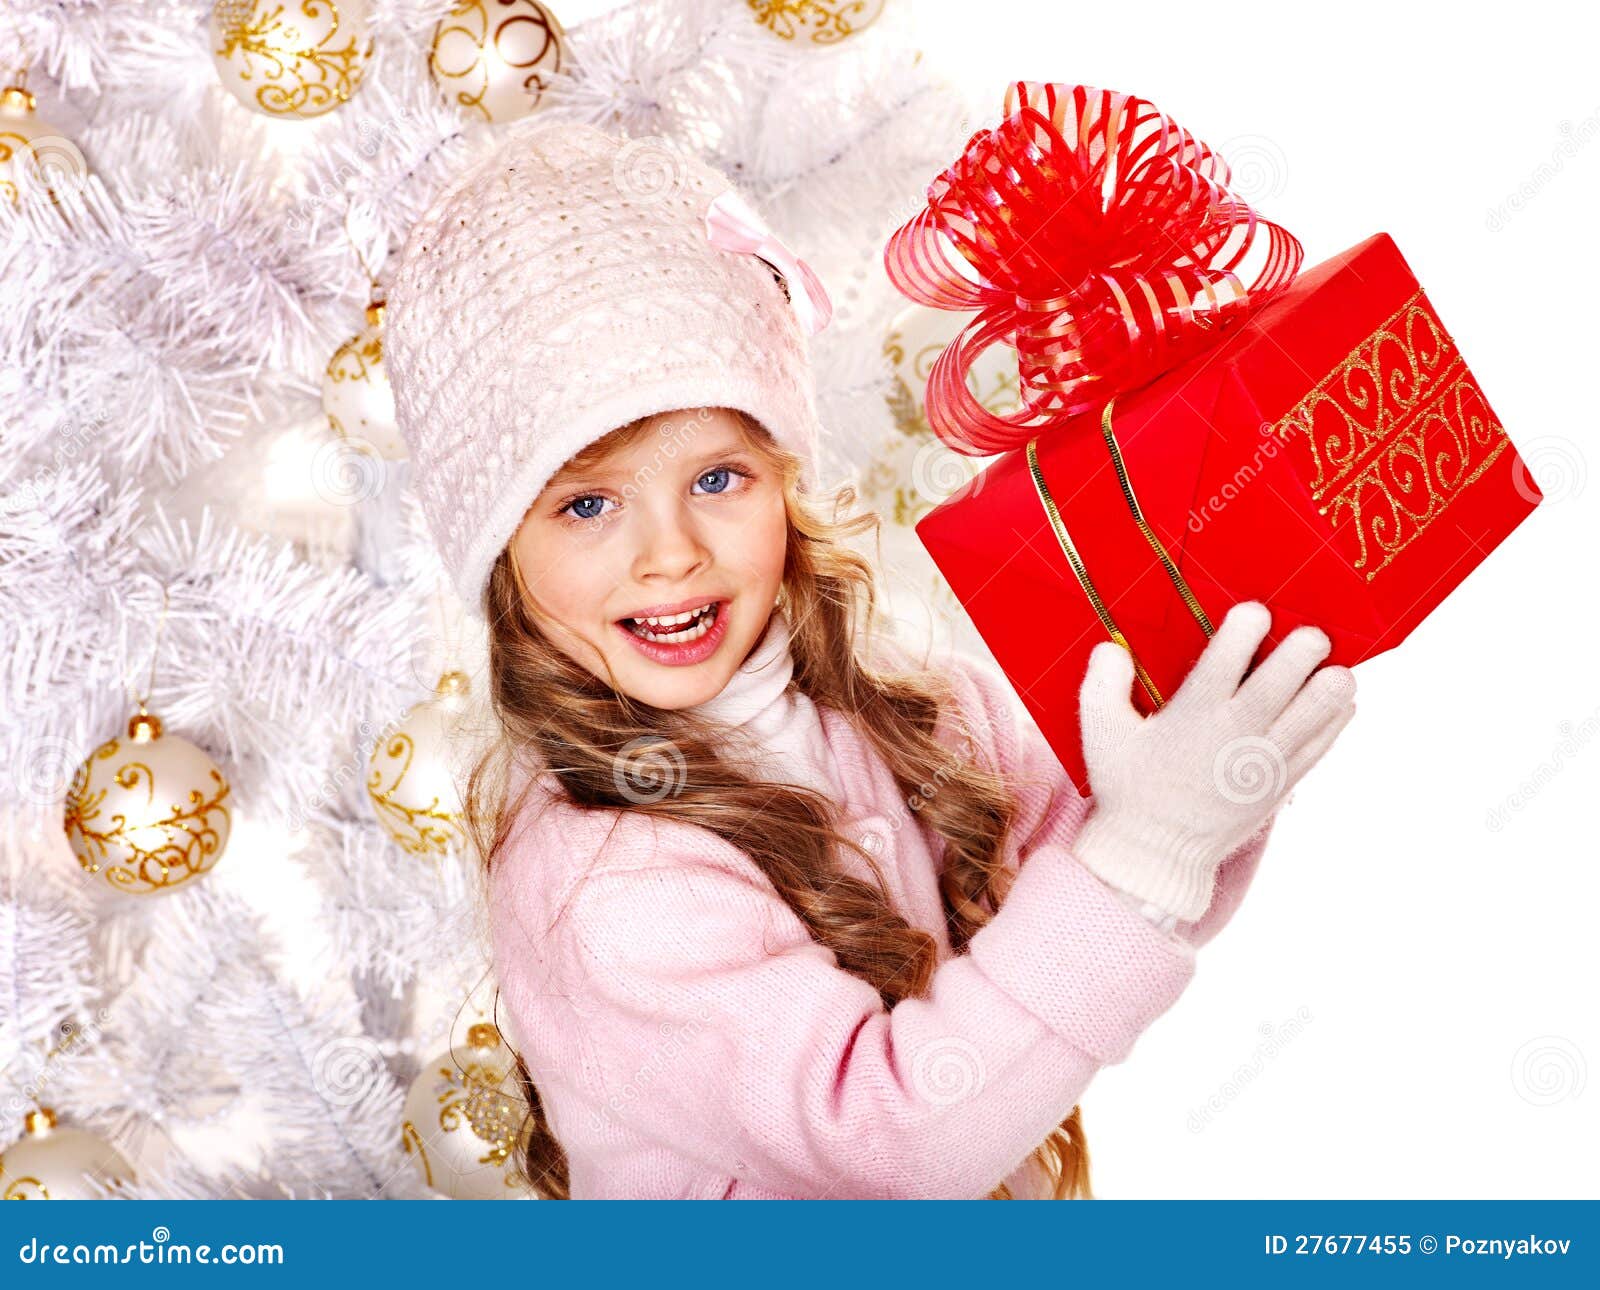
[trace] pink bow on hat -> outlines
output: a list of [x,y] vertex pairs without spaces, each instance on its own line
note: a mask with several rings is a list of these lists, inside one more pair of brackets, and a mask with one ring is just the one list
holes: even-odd
[[[706,230],[711,244],[722,250],[753,254],[766,262],[783,277],[786,292],[807,335],[814,335],[822,330],[831,319],[832,305],[823,284],[811,267],[791,252],[763,222],[750,206],[733,189],[723,193],[711,203],[706,216]],[[791,288],[796,283],[801,289],[797,292]]]

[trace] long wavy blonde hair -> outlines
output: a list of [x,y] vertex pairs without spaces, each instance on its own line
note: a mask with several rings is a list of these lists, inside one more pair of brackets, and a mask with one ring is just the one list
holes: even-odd
[[[816,941],[834,951],[839,966],[874,985],[887,1007],[926,992],[937,965],[936,939],[893,909],[873,855],[834,829],[831,802],[805,787],[758,782],[718,754],[714,730],[686,711],[661,710],[629,700],[563,653],[539,630],[529,611],[520,575],[508,545],[492,569],[487,589],[490,688],[498,735],[471,773],[465,800],[468,827],[487,868],[492,869],[521,802],[507,801],[511,765],[518,760],[552,772],[570,798],[582,808],[637,810],[699,826],[737,844],[762,871]],[[871,635],[880,629],[871,563],[844,540],[879,528],[876,513],[851,510],[857,494],[848,484],[820,496],[802,487],[800,459],[778,447],[758,422],[740,413],[745,438],[781,477],[789,530],[779,602],[789,616],[795,684],[816,703],[848,712],[888,767],[922,824],[944,842],[940,885],[951,944],[958,954],[1001,905],[1012,876],[1001,858],[1016,806],[1005,780],[934,738],[942,715],[965,743],[971,734],[947,684],[935,670],[878,670],[868,664]],[[535,1193],[546,1199],[570,1199],[568,1158],[550,1126],[528,1068],[519,1054],[516,1065],[528,1109],[519,1137],[518,1162]],[[1053,1198],[1093,1197],[1079,1106],[1032,1154],[1053,1183]],[[659,737],[673,747],[674,791],[654,801],[625,796],[626,780],[614,773],[618,758],[645,737]],[[615,430],[573,459],[581,471],[645,431],[648,417]],[[876,886],[845,873],[838,864],[841,846],[858,853],[879,880]],[[989,1198],[1013,1198],[1003,1181]],[[745,827],[758,814],[764,828]]]

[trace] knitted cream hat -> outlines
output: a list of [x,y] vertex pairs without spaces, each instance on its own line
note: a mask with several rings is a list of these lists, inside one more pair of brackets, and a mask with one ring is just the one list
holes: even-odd
[[[644,415],[720,405],[742,410],[759,420],[781,445],[802,457],[813,480],[818,430],[814,386],[804,332],[783,282],[758,255],[719,248],[708,235],[707,209],[733,185],[712,167],[658,139],[627,142],[588,126],[563,122],[526,128],[447,185],[410,232],[388,293],[385,361],[394,391],[397,421],[411,456],[411,480],[446,567],[467,610],[481,618],[489,571],[541,489],[570,457],[603,435]],[[776,260],[788,253],[772,238],[762,250]]]

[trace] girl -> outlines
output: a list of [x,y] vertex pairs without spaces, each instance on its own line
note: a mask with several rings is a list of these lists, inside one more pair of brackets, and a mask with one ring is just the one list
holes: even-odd
[[[1195,951],[1230,919],[1257,867],[1276,809],[1354,713],[1351,672],[1326,666],[1327,636],[1301,628],[1245,677],[1271,621],[1260,603],[1235,606],[1170,704],[1148,719],[1131,705],[1132,661],[1111,641],[1096,647],[1082,686],[1084,748],[1096,795],[1082,800],[1001,678],[969,659],[916,657],[886,637],[876,618],[872,566],[847,543],[876,524],[815,484],[815,412],[801,319],[827,316],[819,285],[741,206],[743,238],[718,237],[728,181],[690,157],[671,157],[671,192],[630,182],[629,148],[598,131],[564,124],[522,135],[450,186],[411,234],[390,297],[390,369],[419,499],[464,601],[485,615],[497,742],[471,775],[468,811],[485,860],[494,964],[530,1110],[518,1150],[529,1181],[541,1197],[1067,1197],[1092,1195],[1079,1099],[1098,1068],[1119,1061],[1193,977]],[[1232,789],[1227,764],[1266,753],[1275,773],[1250,794]]]

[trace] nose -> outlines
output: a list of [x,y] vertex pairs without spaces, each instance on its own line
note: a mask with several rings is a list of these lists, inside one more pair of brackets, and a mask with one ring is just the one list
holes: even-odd
[[700,569],[710,559],[710,553],[697,530],[691,516],[686,515],[682,507],[670,504],[664,507],[646,508],[645,522],[640,526],[639,544],[633,558],[632,575],[640,582],[652,581],[667,584],[683,581]]

